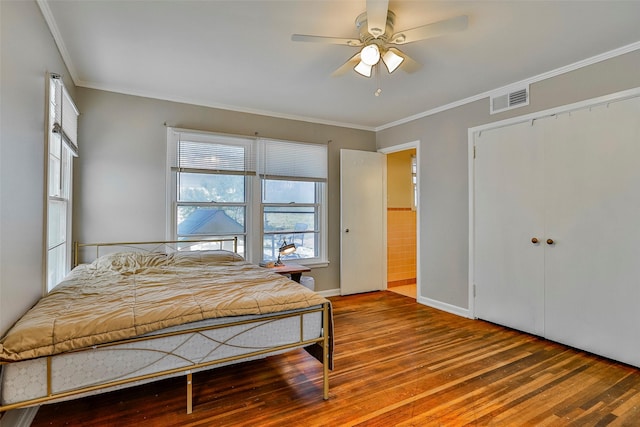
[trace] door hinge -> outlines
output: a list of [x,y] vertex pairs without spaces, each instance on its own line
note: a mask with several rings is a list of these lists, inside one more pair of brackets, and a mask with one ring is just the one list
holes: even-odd
[[473,296],[475,299],[476,295],[476,286],[477,285],[473,284]]
[[476,147],[474,144],[473,149],[473,158],[476,159]]

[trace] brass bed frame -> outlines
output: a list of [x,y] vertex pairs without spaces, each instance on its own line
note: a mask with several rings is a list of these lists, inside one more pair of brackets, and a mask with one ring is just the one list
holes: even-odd
[[[298,341],[253,351],[240,355],[226,357],[188,365],[123,379],[110,381],[61,392],[52,392],[52,359],[56,355],[46,356],[46,396],[0,406],[0,414],[8,410],[45,403],[52,400],[68,398],[80,394],[118,386],[134,382],[163,377],[184,372],[186,376],[186,406],[187,414],[191,414],[193,409],[192,396],[192,386],[193,382],[192,371],[220,364],[248,359],[275,352],[280,352],[290,349],[312,346],[319,346],[318,351],[322,355],[317,357],[323,365],[323,400],[329,400],[330,338],[330,303],[326,302],[321,305],[298,310],[288,313],[276,313],[262,317],[209,326],[200,327],[145,336],[136,337],[70,351],[63,354],[80,352],[173,336],[197,333],[241,325],[247,325],[262,322],[272,322],[281,319],[299,317],[300,327],[300,333]],[[234,252],[237,252],[237,238],[230,239],[177,241],[137,242],[104,243],[82,244],[74,242],[74,266],[78,265],[78,254],[81,247],[95,247],[98,256],[101,247],[138,247],[135,245],[174,245],[183,244],[189,247],[204,243],[219,243],[221,249],[224,242],[233,241]],[[312,339],[304,339],[304,314],[322,312],[322,335]],[[20,362],[0,362],[0,366],[7,364]]]

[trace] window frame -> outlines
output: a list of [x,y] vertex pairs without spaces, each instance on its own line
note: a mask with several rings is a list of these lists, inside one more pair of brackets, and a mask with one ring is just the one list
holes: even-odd
[[[172,218],[170,226],[171,230],[168,240],[179,240],[183,238],[186,240],[193,240],[206,239],[214,235],[206,234],[178,235],[178,211],[181,206],[212,207],[235,207],[240,206],[244,207],[245,213],[244,224],[245,222],[245,231],[242,233],[221,233],[214,236],[222,238],[238,236],[238,249],[244,249],[244,255],[246,258],[251,251],[248,237],[250,228],[250,220],[252,213],[251,201],[252,197],[251,181],[248,176],[244,176],[245,186],[245,198],[244,202],[210,202],[188,201],[177,201],[178,185],[178,175],[179,171],[171,172],[172,188],[175,188],[175,197],[171,204],[172,208],[171,217]],[[211,173],[217,175],[224,175],[220,173]],[[242,240],[241,236],[245,237]]]
[[411,175],[412,197],[412,205],[411,207],[412,211],[417,211],[418,199],[418,172],[417,155],[413,154],[411,157]]
[[[78,156],[77,139],[77,119],[79,114],[76,106],[65,87],[60,75],[47,72],[45,93],[46,103],[45,111],[47,123],[44,148],[46,159],[44,170],[44,225],[45,231],[43,257],[44,272],[43,276],[43,294],[46,294],[55,288],[70,271],[72,266],[73,165],[73,158]],[[64,212],[64,218],[60,221],[53,221],[51,215],[55,210],[51,208],[55,204],[62,205]],[[50,175],[56,158],[58,165],[56,174]],[[52,232],[62,239],[52,244]],[[54,263],[53,261],[57,255],[62,257]],[[63,248],[62,254],[57,253],[59,248]],[[58,230],[53,229],[56,225],[60,226]],[[55,192],[51,190],[55,184]],[[53,179],[58,180],[54,185]]]
[[296,232],[280,232],[266,233],[264,224],[265,212],[265,208],[274,207],[313,207],[315,223],[313,232],[317,234],[315,241],[318,245],[316,256],[308,258],[297,258],[285,259],[298,264],[307,265],[328,265],[326,242],[326,191],[327,185],[325,182],[313,181],[309,181],[301,179],[297,181],[314,183],[314,203],[277,202],[269,202],[265,203],[261,193],[264,188],[264,181],[272,178],[261,176],[260,181],[261,194],[260,195],[260,222],[261,238],[260,253],[263,254],[266,248],[263,247],[266,236],[271,235],[293,234]]
[[[229,141],[234,139],[243,140],[250,139],[245,136],[167,127],[167,154],[166,219],[166,237],[170,240],[178,240],[177,227],[178,185],[177,154],[179,138],[178,134],[182,133],[196,135],[203,140],[210,139],[214,144],[217,137]],[[245,235],[245,260],[257,264],[263,260],[263,242],[265,237],[263,220],[264,216],[264,205],[262,201],[262,179],[273,179],[258,172],[245,174],[245,198],[246,204]],[[296,259],[294,263],[310,266],[328,266],[327,249],[327,223],[327,182],[318,182],[319,180],[313,179],[316,184],[315,192],[316,204],[320,206],[316,215],[316,220],[319,228],[317,257]],[[253,153],[257,167],[256,169],[260,169],[260,162],[264,160],[261,155],[264,140],[257,138],[252,138],[255,144]],[[307,181],[300,177],[294,180]],[[290,142],[297,144],[307,144],[298,142]],[[224,203],[215,203],[215,205],[224,205]],[[284,143],[291,143],[288,141],[280,141]]]

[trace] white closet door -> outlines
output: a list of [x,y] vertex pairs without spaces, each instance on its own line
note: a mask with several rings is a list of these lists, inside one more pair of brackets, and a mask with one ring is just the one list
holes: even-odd
[[[545,160],[547,233],[544,238],[546,251],[545,326],[547,338],[635,365],[640,367],[640,243],[640,99],[637,98],[561,115],[556,119],[543,120],[540,124],[545,134]],[[548,245],[546,239],[552,239],[554,244]]]
[[[474,282],[475,286],[474,315],[479,318],[539,335],[544,332],[544,249],[543,242],[544,230],[542,205],[543,201],[543,144],[537,143],[535,133],[528,122],[484,132],[475,138],[476,154],[474,169],[475,201],[474,230]],[[535,237],[540,243],[531,243]]]

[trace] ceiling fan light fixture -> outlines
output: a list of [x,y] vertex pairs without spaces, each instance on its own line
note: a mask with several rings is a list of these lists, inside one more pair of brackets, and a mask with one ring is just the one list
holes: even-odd
[[401,64],[404,60],[404,58],[390,50],[387,50],[382,57],[383,62],[388,70],[389,73],[393,73]]
[[376,44],[370,44],[366,46],[361,50],[361,62],[369,66],[372,66],[378,63],[380,59],[380,50]]
[[371,77],[372,71],[372,67],[374,66],[367,64],[361,60],[354,68],[354,72],[355,71],[361,75],[367,77]]

